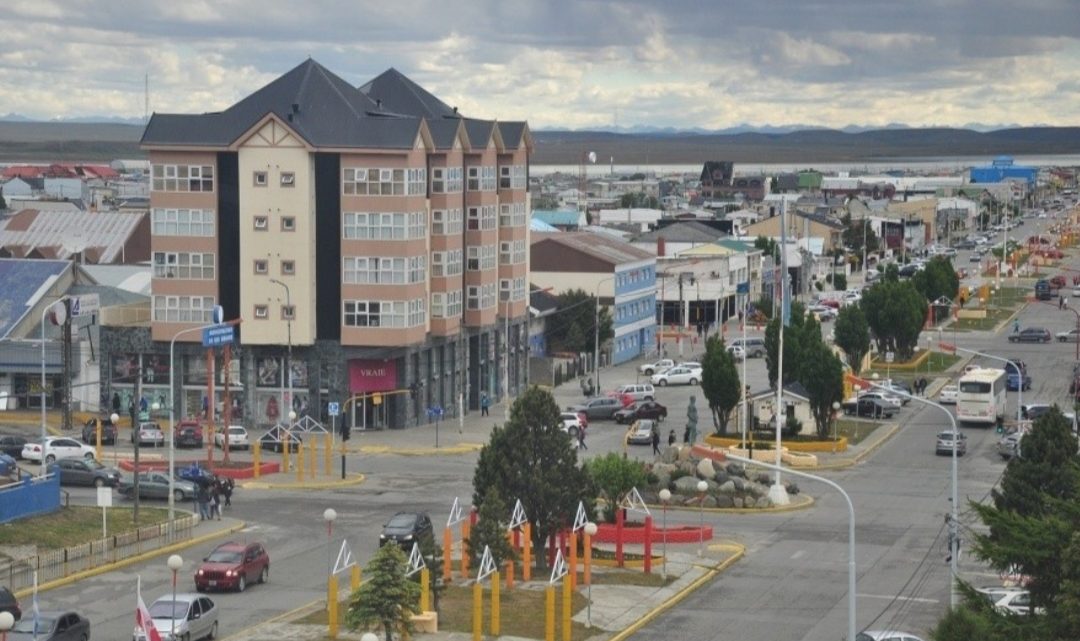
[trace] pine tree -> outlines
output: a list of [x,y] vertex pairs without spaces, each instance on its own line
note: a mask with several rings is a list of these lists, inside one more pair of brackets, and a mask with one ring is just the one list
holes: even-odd
[[712,412],[714,425],[717,434],[722,435],[726,434],[731,413],[741,400],[741,383],[733,355],[726,348],[724,340],[720,334],[714,334],[706,340],[706,352],[702,362],[702,374],[701,387]]
[[345,620],[348,627],[353,630],[381,625],[385,634],[385,641],[393,641],[393,634],[406,632],[411,629],[411,617],[417,613],[419,603],[420,591],[418,584],[407,579],[408,559],[398,545],[388,544],[379,548],[365,570],[368,579],[351,597]]
[[486,546],[489,550],[497,569],[501,569],[505,562],[515,558],[514,551],[508,539],[507,523],[510,515],[506,504],[503,500],[497,487],[493,487],[486,494],[484,500],[480,505],[477,525],[470,530],[470,536],[466,541],[467,548],[473,567],[478,567]]

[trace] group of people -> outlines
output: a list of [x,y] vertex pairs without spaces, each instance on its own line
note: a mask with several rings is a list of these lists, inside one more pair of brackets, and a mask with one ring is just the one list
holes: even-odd
[[[660,445],[661,439],[659,431],[654,426],[652,433],[652,449],[654,455],[661,455]],[[669,448],[675,444],[677,439],[675,429],[670,429],[667,439]]]
[[213,479],[203,478],[196,482],[196,489],[195,500],[198,506],[200,520],[221,519],[222,507],[231,507],[231,497],[236,483],[230,478],[213,477]]

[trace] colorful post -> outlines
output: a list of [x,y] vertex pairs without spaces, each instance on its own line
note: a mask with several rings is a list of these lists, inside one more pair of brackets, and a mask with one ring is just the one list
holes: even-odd
[[506,563],[506,590],[512,590],[514,583],[514,575],[515,569],[513,560],[507,560]]
[[644,538],[644,574],[651,574],[652,558],[652,545],[653,523],[651,515],[645,517]]
[[555,590],[554,586],[549,584],[545,589],[545,641],[555,641]]
[[523,540],[523,581],[528,582],[531,578],[531,555],[532,551],[531,524],[527,522],[523,525],[523,532],[522,536]]
[[591,569],[592,547],[591,535],[586,530],[583,536],[584,558],[584,585],[591,586]]
[[[95,458],[98,462],[102,462],[102,427],[100,418],[97,418],[95,424],[95,430],[96,434],[95,439]],[[118,439],[119,437],[115,435],[114,439]],[[118,425],[113,427],[118,429]]]
[[563,577],[562,607],[562,615],[561,619],[562,631],[562,641],[571,641],[571,613],[572,585],[568,575]]
[[252,446],[253,468],[253,477],[257,479],[261,477],[260,454],[261,456],[261,443],[256,439]]
[[469,539],[470,525],[470,521],[467,519],[461,521],[461,534],[462,540],[460,562],[461,574],[463,578],[468,578],[469,558],[467,548],[465,541]]
[[490,632],[491,636],[496,637],[500,636],[500,574],[497,570],[492,573],[491,590],[491,628]]
[[473,586],[473,604],[472,623],[473,641],[482,641],[482,586],[478,580]]
[[431,611],[430,586],[430,570],[425,566],[420,570],[421,580],[420,609],[422,613]]
[[336,639],[338,634],[338,583],[336,575],[332,575],[328,578],[327,591],[328,621],[328,636],[332,639]]

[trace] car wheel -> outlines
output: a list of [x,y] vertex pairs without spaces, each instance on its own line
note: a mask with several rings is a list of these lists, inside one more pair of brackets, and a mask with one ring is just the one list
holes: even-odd
[[644,371],[644,375],[649,376],[653,375],[654,374],[654,370],[650,368],[651,369],[647,369]]
[[94,481],[94,486],[98,488],[102,488],[105,484],[104,480],[100,478],[96,478]]
[[265,565],[260,574],[258,582],[261,584],[268,582],[269,572],[269,567]]
[[[212,625],[209,633],[207,638],[212,640],[212,639],[216,638],[218,630],[218,623],[216,620]],[[185,641],[190,641],[189,639],[185,639]]]
[[622,424],[622,420],[621,417],[617,416],[614,417],[616,423],[618,424]]
[[578,432],[579,432],[578,428],[574,427],[569,427],[571,428],[568,428],[567,432],[571,437],[576,439],[578,436]]
[[662,379],[657,383],[662,387],[666,387],[668,383],[666,379]]
[[237,585],[237,592],[242,593],[246,588],[246,579],[244,575],[240,575]]
[[698,382],[696,378],[691,378],[689,381],[689,385],[693,386],[698,384]]
[[179,501],[181,502],[184,500],[185,496],[183,491],[179,489],[175,489],[173,493],[175,501]]
[[56,458],[54,454],[50,454],[46,456],[46,463],[51,463],[55,462]]
[[95,457],[93,452],[88,452],[84,454],[84,459],[88,461],[92,461]]

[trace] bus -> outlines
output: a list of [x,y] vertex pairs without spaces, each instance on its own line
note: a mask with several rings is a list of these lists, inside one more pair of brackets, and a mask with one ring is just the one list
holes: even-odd
[[959,379],[956,412],[957,418],[961,423],[994,426],[998,419],[1005,417],[1007,378],[1005,370],[993,368],[977,368],[966,373]]

